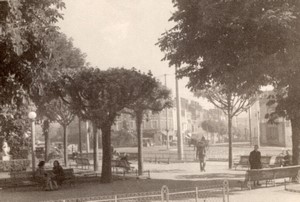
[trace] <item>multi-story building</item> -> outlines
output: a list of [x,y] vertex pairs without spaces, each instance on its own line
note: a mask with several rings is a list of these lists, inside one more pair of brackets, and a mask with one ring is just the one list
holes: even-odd
[[251,106],[250,110],[251,138],[251,143],[256,144],[267,146],[279,146],[288,147],[292,145],[291,134],[292,134],[290,121],[282,117],[276,119],[275,123],[270,123],[266,117],[266,115],[271,113],[275,111],[276,104],[270,105],[267,104],[269,100],[269,96],[275,93],[271,91],[267,91],[260,95],[255,103]]
[[[167,137],[168,135],[170,143],[177,140],[177,119],[176,106],[170,109],[165,109],[159,113],[150,113],[145,118],[142,125],[143,134],[144,138],[151,138],[156,145],[161,145],[166,144]],[[201,136],[203,132],[201,127],[201,123],[203,120],[205,112],[199,103],[194,101],[190,101],[184,98],[181,98],[181,132],[186,139],[190,138],[193,136]],[[116,131],[120,130],[125,119],[129,124],[129,128],[134,131],[136,131],[135,120],[131,116],[125,115],[121,115],[117,120],[113,129]]]

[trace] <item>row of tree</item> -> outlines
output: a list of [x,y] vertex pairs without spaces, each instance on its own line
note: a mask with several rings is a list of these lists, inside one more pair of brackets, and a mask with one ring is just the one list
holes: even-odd
[[[49,153],[49,127],[51,122],[57,122],[64,127],[64,161],[67,166],[67,127],[76,115],[82,121],[90,121],[93,127],[94,147],[94,169],[98,171],[98,129],[102,131],[102,145],[103,151],[101,180],[106,183],[112,181],[111,166],[111,128],[120,113],[128,113],[136,117],[138,140],[139,166],[139,173],[142,174],[142,136],[141,125],[144,117],[149,111],[158,112],[164,108],[172,106],[170,91],[160,84],[151,73],[142,73],[136,69],[112,68],[105,70],[90,67],[85,60],[85,56],[78,48],[74,47],[72,41],[59,31],[55,24],[62,16],[61,11],[65,6],[61,0],[41,0],[23,1],[16,0],[12,1],[1,1],[0,20],[1,31],[0,44],[0,80],[0,90],[1,126],[14,126],[1,128],[1,138],[8,140],[11,146],[20,145],[28,146],[28,138],[23,134],[29,130],[29,122],[25,117],[29,111],[36,110],[39,119],[42,124],[43,132],[45,139],[46,161]],[[16,123],[17,118],[22,122],[21,126]]]
[[292,127],[293,157],[293,164],[299,164],[300,126],[300,84],[300,60],[300,37],[299,33],[300,23],[300,2],[296,0],[238,0],[219,0],[215,1],[207,0],[172,0],[176,9],[169,21],[174,21],[175,26],[163,34],[157,43],[165,54],[164,59],[169,61],[171,65],[179,67],[179,76],[189,78],[188,87],[194,92],[206,97],[217,107],[222,109],[228,115],[229,157],[229,168],[232,168],[232,153],[231,128],[233,116],[247,109],[252,103],[251,98],[259,93],[261,86],[273,85],[277,95],[272,101],[278,103],[272,117],[284,116],[290,119]]

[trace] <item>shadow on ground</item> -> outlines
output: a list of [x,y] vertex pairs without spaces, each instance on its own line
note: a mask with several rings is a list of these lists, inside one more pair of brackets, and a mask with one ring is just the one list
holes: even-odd
[[[186,189],[190,188],[192,189],[196,187],[203,188],[208,188],[217,187],[219,190],[222,185],[223,180],[217,180],[199,181],[181,180],[177,180],[143,179],[138,180],[136,179],[127,179],[125,180],[118,180],[113,182],[109,184],[102,184],[98,181],[79,183],[77,183],[75,187],[71,186],[65,185],[59,190],[55,191],[45,191],[38,189],[34,187],[13,189],[6,189],[0,190],[1,202],[20,202],[18,201],[28,202],[54,200],[75,198],[94,197],[92,196],[111,195],[129,193],[160,191],[163,185],[167,185],[171,192],[172,191]],[[233,181],[229,181],[230,186],[236,186],[236,183]]]
[[245,174],[226,173],[225,173],[204,173],[200,175],[180,175],[176,176],[176,179],[208,179],[240,179],[242,180],[245,176]]

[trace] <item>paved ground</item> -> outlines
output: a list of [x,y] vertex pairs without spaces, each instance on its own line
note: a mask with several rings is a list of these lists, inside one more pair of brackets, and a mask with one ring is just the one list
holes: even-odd
[[235,171],[227,169],[227,163],[221,162],[208,162],[207,167],[207,172],[200,172],[198,163],[187,163],[165,164],[155,164],[145,163],[145,170],[151,170],[151,180],[143,179],[138,180],[133,178],[125,180],[121,180],[115,181],[111,184],[101,184],[98,182],[84,183],[80,183],[73,187],[65,186],[61,189],[57,191],[49,192],[38,190],[34,188],[26,188],[18,189],[15,191],[11,189],[4,190],[0,190],[0,202],[17,202],[21,201],[28,202],[47,200],[86,197],[105,195],[110,195],[124,193],[159,191],[163,185],[167,185],[171,189],[177,189],[177,190],[195,187],[203,187],[219,185],[221,184],[223,179],[228,179],[231,186],[235,187],[231,193],[230,197],[230,201],[239,201],[254,202],[258,201],[271,202],[279,201],[281,202],[300,201],[300,193],[289,192],[285,191],[283,186],[268,188],[261,188],[249,191],[241,191],[237,187],[237,180],[242,180],[244,176],[245,171],[241,170]]
[[[190,187],[203,187],[220,185],[224,179],[228,179],[231,187],[234,187],[230,196],[230,201],[236,201],[257,202],[255,201],[274,202],[279,201],[281,202],[300,201],[300,193],[285,191],[283,186],[267,188],[261,188],[249,191],[240,191],[238,181],[244,179],[245,170],[228,170],[228,164],[225,162],[218,162],[208,161],[207,164],[206,172],[199,172],[199,164],[195,162],[185,163],[160,164],[148,163],[144,163],[144,170],[151,170],[151,180],[143,179],[137,179],[133,178],[125,180],[119,180],[115,181],[111,184],[100,184],[99,182],[79,183],[74,187],[65,186],[61,189],[57,191],[49,192],[28,188],[17,189],[16,191],[9,189],[0,190],[0,202],[20,201],[29,202],[58,199],[89,197],[93,196],[118,194],[155,191],[159,191],[163,185],[167,185],[171,189],[176,189],[178,190]],[[279,154],[282,148],[261,148],[262,153],[266,153]],[[248,153],[252,148],[243,146],[236,151]],[[300,185],[289,185],[292,190],[297,190],[300,192]],[[215,148],[215,151],[225,152],[226,149],[222,147]],[[0,177],[5,177],[6,173],[0,173]],[[187,148],[188,152],[193,152],[192,148]],[[155,148],[159,151],[163,151],[164,148]],[[137,166],[135,162],[134,166]]]

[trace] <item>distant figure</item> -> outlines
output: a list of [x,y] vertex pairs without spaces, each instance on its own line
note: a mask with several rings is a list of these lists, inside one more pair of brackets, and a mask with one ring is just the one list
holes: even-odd
[[198,141],[196,153],[196,159],[197,157],[199,158],[200,166],[200,170],[201,172],[205,172],[206,160],[206,145],[205,141],[201,140],[199,143]]
[[[261,154],[259,150],[258,152],[258,145],[255,145],[254,148],[254,150],[250,152],[249,161],[250,165],[250,169],[260,169],[262,168],[261,159]],[[260,186],[259,181],[254,181],[254,186],[256,185]]]
[[59,186],[61,186],[63,181],[65,180],[65,175],[63,169],[60,165],[58,161],[56,159],[53,163],[53,175],[51,179],[56,182]]
[[291,155],[289,154],[289,150],[284,151],[286,152],[284,157],[283,158],[282,166],[288,166],[292,165]]

